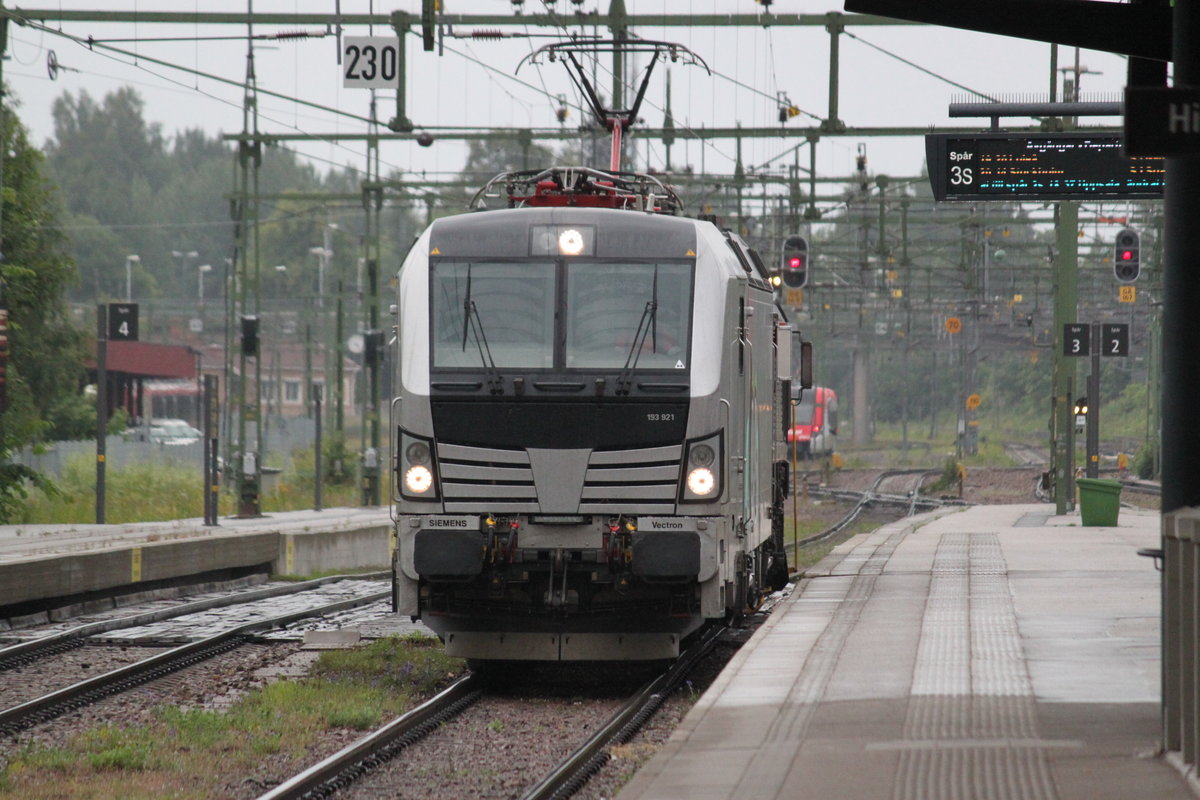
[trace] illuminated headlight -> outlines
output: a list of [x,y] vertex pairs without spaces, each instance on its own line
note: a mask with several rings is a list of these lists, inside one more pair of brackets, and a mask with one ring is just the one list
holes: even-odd
[[697,496],[702,497],[710,495],[716,488],[716,483],[714,475],[712,471],[706,467],[698,467],[690,471],[687,478],[687,485],[689,492]]
[[720,432],[688,441],[685,445],[679,502],[710,503],[717,499],[723,490],[722,468],[724,456],[723,457],[723,436]]
[[409,492],[413,494],[423,494],[429,491],[433,485],[433,475],[429,468],[423,465],[414,465],[407,470],[405,474],[405,485]]
[[577,255],[581,253],[584,247],[584,238],[580,231],[573,228],[569,228],[561,232],[558,239],[559,247],[562,254],[567,255]]
[[426,501],[439,499],[436,465],[432,440],[412,434],[401,429],[396,468],[396,478],[400,492],[405,497]]

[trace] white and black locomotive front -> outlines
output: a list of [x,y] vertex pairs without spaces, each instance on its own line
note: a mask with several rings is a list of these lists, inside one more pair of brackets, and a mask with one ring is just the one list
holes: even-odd
[[748,507],[747,486],[729,487],[729,429],[749,430],[730,413],[753,416],[753,408],[735,408],[729,401],[728,301],[719,269],[705,262],[700,224],[693,220],[612,210],[557,208],[492,211],[437,220],[415,245],[400,274],[398,395],[394,403],[397,609],[424,621],[446,641],[448,652],[484,659],[642,659],[672,657],[683,637],[726,606],[726,555],[746,515],[727,520],[730,497]]

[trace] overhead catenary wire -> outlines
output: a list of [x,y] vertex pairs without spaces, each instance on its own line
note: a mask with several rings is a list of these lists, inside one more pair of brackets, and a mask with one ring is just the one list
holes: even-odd
[[936,79],[963,90],[973,95],[995,103],[996,98],[950,79],[938,73],[877,45],[867,41],[861,37],[845,29],[842,34],[866,46]]
[[[63,37],[110,61],[134,68],[189,93],[196,93],[232,108],[241,108],[241,102],[222,97],[195,85],[191,85],[152,69],[143,63],[149,61],[165,67],[208,79],[245,90],[245,81],[237,81],[142,54],[138,55],[119,48],[101,45],[89,46],[89,40],[30,22],[29,27]],[[292,96],[259,88],[257,92],[292,103],[294,108],[297,104],[339,116],[346,116],[359,121],[370,123],[370,118],[311,102]],[[260,107],[260,114],[268,121],[310,136],[315,140],[322,141],[356,156],[362,154],[338,142],[310,133],[297,125],[288,123],[262,112]],[[304,153],[305,157],[335,165],[337,162]],[[389,168],[396,170],[402,169],[398,164],[388,163]],[[132,63],[117,56],[131,56],[135,59]],[[163,88],[153,84],[143,83],[148,88]],[[131,83],[137,83],[108,75],[113,79]],[[105,77],[102,73],[92,72],[88,73]]]
[[[465,53],[455,47],[446,48],[456,55],[481,66],[490,72],[498,72],[504,79],[512,81],[546,98],[552,102],[557,100],[558,96],[551,92],[544,78],[539,74],[540,88],[513,75],[509,72],[497,68],[471,53]],[[133,65],[160,80],[178,85],[190,91],[198,91],[202,94],[232,107],[236,104],[211,93],[187,85],[150,68],[144,63],[147,58],[139,47],[133,52],[113,47],[114,51],[134,59]],[[338,118],[346,118],[370,123],[368,118],[339,109],[309,103],[295,96],[295,92],[290,95],[259,90],[264,94],[282,99],[292,104],[293,109],[301,105],[308,105],[320,111],[333,114]],[[711,140],[703,139],[692,126],[689,120],[685,120],[679,127],[680,135],[686,139],[697,138],[702,147],[728,160],[733,160],[733,154],[724,150]],[[713,74],[722,80],[730,82],[743,91],[751,93],[755,96],[775,102],[779,102],[779,95],[768,93],[746,83],[737,77],[717,71]],[[85,47],[90,42],[93,50],[98,51],[105,42],[110,41],[95,38],[84,39],[31,23],[30,26],[38,29],[43,34],[49,31],[73,40]],[[202,77],[241,86],[240,82],[231,81],[196,70],[189,70],[167,61],[151,59],[170,69],[181,69],[192,72],[193,76],[197,78]],[[851,33],[844,32],[854,39],[898,59],[907,65],[932,75],[937,74],[908,60],[891,53],[870,43]],[[774,46],[773,37],[769,37],[768,48],[772,56],[767,58],[775,88],[778,89],[778,79],[774,72],[775,65],[773,60]],[[264,119],[307,134],[297,120],[290,124],[281,122],[268,114],[264,114]],[[568,30],[568,25],[547,6],[552,15],[561,29]],[[948,80],[946,81],[968,92],[984,97],[987,96]],[[501,88],[496,80],[492,82],[516,102],[520,102],[516,95]],[[815,120],[821,120],[820,116],[807,111],[801,113]],[[647,105],[660,111],[665,110],[653,101],[648,101]],[[603,64],[598,64],[605,74],[612,75],[611,70]],[[389,162],[388,167],[394,170],[402,169],[399,165]],[[142,42],[155,41],[155,39],[138,37],[136,41]],[[349,148],[335,145],[349,153],[360,154]],[[330,164],[335,164],[335,160],[331,159],[315,159]],[[128,63],[119,58],[107,56],[120,63]],[[309,158],[307,151],[293,150]],[[318,134],[311,134],[314,140],[322,141]],[[263,36],[285,37],[285,34]],[[772,157],[765,163],[770,163],[778,157]],[[659,150],[655,147],[655,156]],[[410,35],[417,35],[410,30]],[[583,108],[576,104],[575,108]]]

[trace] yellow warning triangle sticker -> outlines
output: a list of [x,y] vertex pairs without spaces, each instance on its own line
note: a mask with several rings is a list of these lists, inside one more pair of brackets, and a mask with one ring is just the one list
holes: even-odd
[[440,255],[440,249],[436,247],[435,247],[430,250],[430,255]]
[[696,253],[695,255],[695,251],[689,248],[686,254],[687,257],[695,257]]

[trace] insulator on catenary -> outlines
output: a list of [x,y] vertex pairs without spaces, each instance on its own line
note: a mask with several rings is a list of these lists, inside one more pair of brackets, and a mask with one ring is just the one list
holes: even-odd
[[470,32],[470,37],[476,39],[500,39],[505,38],[505,34],[502,31],[489,29],[490,30],[478,30]]

